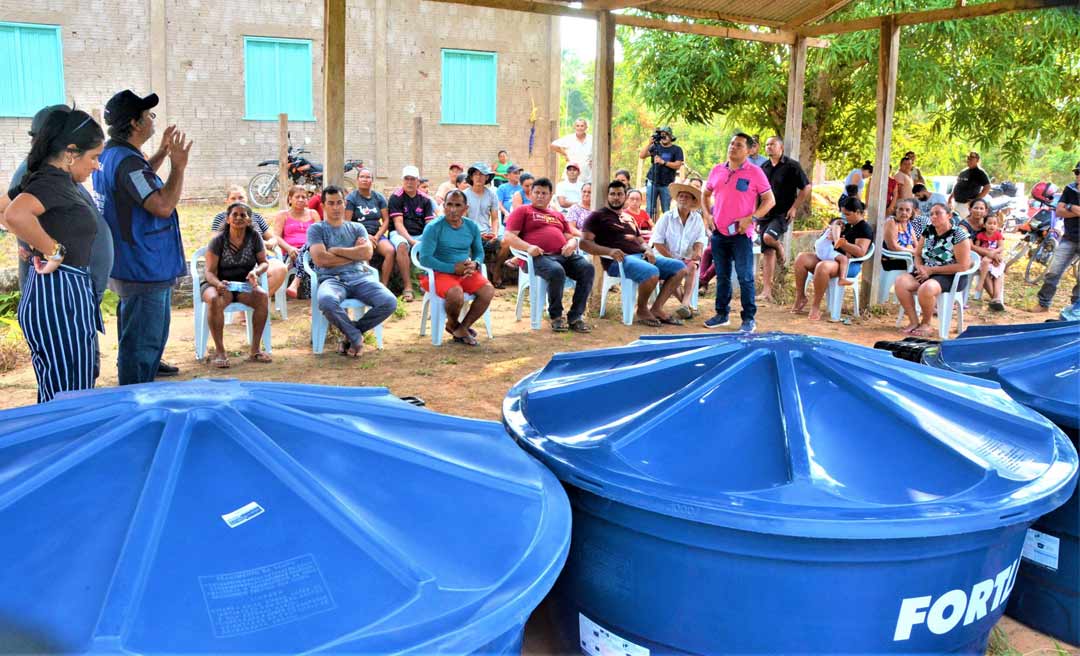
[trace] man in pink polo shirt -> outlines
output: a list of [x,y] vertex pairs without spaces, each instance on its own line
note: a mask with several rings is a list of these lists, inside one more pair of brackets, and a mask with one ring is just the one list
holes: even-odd
[[712,213],[714,228],[711,239],[711,249],[717,277],[715,315],[703,323],[707,329],[730,325],[729,313],[731,297],[731,271],[733,263],[739,282],[742,308],[740,332],[752,332],[756,329],[755,318],[756,312],[754,278],[753,242],[755,219],[761,219],[776,203],[767,177],[759,167],[751,163],[748,158],[752,136],[738,132],[729,143],[727,161],[713,168],[705,185],[703,198],[706,210]]

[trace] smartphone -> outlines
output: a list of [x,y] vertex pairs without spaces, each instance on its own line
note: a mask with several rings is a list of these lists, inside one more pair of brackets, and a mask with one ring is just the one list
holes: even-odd
[[226,284],[230,292],[243,293],[251,292],[252,288],[250,284],[245,282],[239,282],[231,281]]
[[732,236],[738,234],[738,222],[733,222],[728,226],[727,231],[727,235]]

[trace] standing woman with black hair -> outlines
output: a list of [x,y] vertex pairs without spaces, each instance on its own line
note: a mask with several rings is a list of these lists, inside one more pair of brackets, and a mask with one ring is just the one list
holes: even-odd
[[17,314],[19,323],[29,346],[38,386],[38,402],[48,402],[59,392],[93,388],[97,333],[103,326],[88,269],[91,251],[98,227],[94,208],[78,188],[98,167],[98,158],[103,149],[104,133],[91,116],[80,110],[59,110],[51,113],[42,130],[35,135],[27,163],[28,174],[19,194],[7,208],[4,218],[11,231],[32,248],[33,265],[24,284]]

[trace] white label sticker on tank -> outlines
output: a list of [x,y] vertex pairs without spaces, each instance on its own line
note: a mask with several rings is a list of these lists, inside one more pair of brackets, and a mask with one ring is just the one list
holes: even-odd
[[265,510],[256,502],[252,501],[238,509],[226,514],[220,516],[230,528],[235,528],[249,521],[262,514]]
[[1059,549],[1060,541],[1057,537],[1028,528],[1022,553],[1023,558],[1057,572],[1059,559]]
[[633,643],[603,628],[584,615],[579,613],[580,646],[582,654],[589,656],[649,656],[650,652],[648,648]]

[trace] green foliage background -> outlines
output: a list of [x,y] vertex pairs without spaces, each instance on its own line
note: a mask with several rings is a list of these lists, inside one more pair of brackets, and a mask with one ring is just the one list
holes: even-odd
[[[909,148],[920,153],[919,165],[925,175],[953,175],[964,166],[963,154],[972,147],[983,153],[983,165],[997,180],[1014,179],[1032,184],[1042,178],[1065,184],[1078,158],[1080,115],[1080,10],[1054,9],[906,27],[902,31],[896,118],[893,135],[893,163]],[[619,27],[624,56],[616,68],[612,166],[636,171],[636,153],[656,124],[671,123],[692,169],[703,174],[723,155],[729,135],[737,129],[763,135],[782,131],[785,113],[788,58],[786,46]],[[832,47],[809,49],[801,160],[808,169],[816,159],[824,160],[831,180],[874,154],[878,31],[870,30],[832,37]],[[576,116],[591,118],[593,66],[570,55],[563,59],[564,134]],[[828,20],[842,20],[895,12],[952,6],[952,2],[904,0],[861,0]]]

